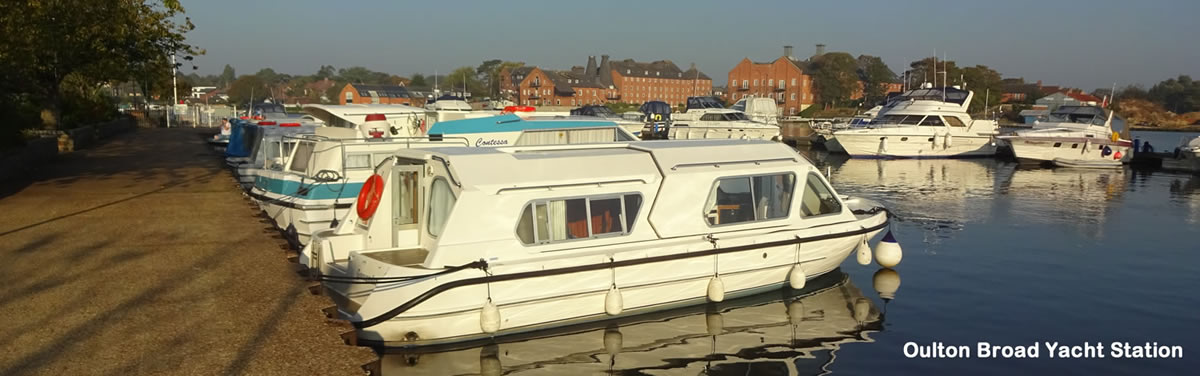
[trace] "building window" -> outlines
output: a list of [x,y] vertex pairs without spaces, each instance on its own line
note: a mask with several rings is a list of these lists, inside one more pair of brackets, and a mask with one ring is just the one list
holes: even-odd
[[793,78],[791,80],[791,86],[795,86],[796,84],[796,80],[797,79]]
[[759,82],[759,81],[760,80],[757,79],[753,80],[753,86],[756,87],[758,86]]
[[747,89],[748,87],[748,80],[742,80],[742,89]]
[[345,95],[345,99],[346,103],[353,103],[353,92],[346,92]]
[[774,80],[772,79],[770,79],[767,86],[774,86]]
[[796,93],[791,93],[790,98],[790,100],[796,100]]
[[792,173],[778,174],[717,179],[710,192],[707,205],[706,218],[710,225],[718,225],[740,223],[782,218],[788,217],[795,179]]

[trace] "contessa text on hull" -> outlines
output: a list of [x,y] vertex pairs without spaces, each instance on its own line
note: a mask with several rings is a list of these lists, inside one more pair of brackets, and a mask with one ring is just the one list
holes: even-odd
[[473,340],[747,296],[783,287],[802,288],[807,280],[834,270],[851,252],[862,265],[875,261],[888,268],[900,263],[901,249],[889,233],[872,252],[867,240],[888,227],[888,211],[871,200],[839,196],[812,164],[785,145],[766,141],[708,140],[696,141],[484,148],[444,148],[398,150],[365,183],[353,211],[335,229],[319,231],[301,253],[301,262],[315,270],[338,305],[339,312],[359,329],[359,340],[395,346],[413,346]]

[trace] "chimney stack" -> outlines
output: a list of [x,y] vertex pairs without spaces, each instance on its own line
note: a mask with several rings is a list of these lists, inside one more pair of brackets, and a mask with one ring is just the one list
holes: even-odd
[[609,60],[609,55],[601,55],[601,60],[599,66],[599,70],[597,73],[601,86],[613,86],[614,84],[612,80],[611,72],[611,68]]
[[789,59],[790,60],[794,60],[793,53],[793,46],[789,45],[786,45],[782,47],[784,48],[783,52],[783,56]]
[[816,44],[816,51],[815,56],[821,56],[825,53],[825,49],[826,45],[824,44]]
[[595,56],[588,56],[588,60],[584,74],[589,79],[593,77],[597,74],[597,68]]

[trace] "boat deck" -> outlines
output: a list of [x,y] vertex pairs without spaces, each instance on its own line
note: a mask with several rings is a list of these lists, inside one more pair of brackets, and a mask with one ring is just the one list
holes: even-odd
[[24,182],[0,181],[0,258],[4,259],[0,297],[0,342],[6,350],[0,354],[0,375],[43,374],[278,374],[313,375],[362,374],[361,366],[378,358],[369,348],[347,346],[339,336],[353,329],[343,322],[327,320],[321,310],[333,304],[327,297],[312,295],[306,282],[280,246],[283,242],[263,230],[270,227],[241,195],[235,181],[205,140],[214,130],[205,134],[189,129],[143,129],[116,137],[95,148],[59,156]]

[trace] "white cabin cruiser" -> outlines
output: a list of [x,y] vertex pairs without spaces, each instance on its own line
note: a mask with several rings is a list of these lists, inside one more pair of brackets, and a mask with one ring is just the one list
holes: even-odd
[[1169,157],[1163,159],[1162,163],[1162,167],[1169,170],[1188,171],[1200,173],[1200,136],[1192,138],[1183,138],[1179,145]]
[[[341,315],[357,327],[360,340],[395,346],[417,346],[466,341],[742,297],[783,287],[802,288],[807,280],[834,270],[856,249],[859,263],[869,264],[872,254],[866,241],[888,226],[888,211],[872,200],[840,197],[814,165],[785,145],[765,141],[708,140],[700,141],[487,148],[401,149],[377,168],[360,193],[353,212],[335,228],[317,232],[300,257],[333,296]],[[889,233],[874,253],[881,266],[898,265],[901,251]]]
[[295,245],[306,244],[313,232],[333,226],[350,211],[350,206],[375,167],[397,149],[457,146],[493,147],[511,145],[536,145],[598,143],[636,140],[612,122],[594,120],[526,120],[512,114],[444,122],[433,125],[427,137],[386,137],[390,124],[383,115],[368,115],[369,120],[360,124],[358,130],[332,127],[318,128],[315,134],[287,139],[297,144],[282,172],[258,175],[250,195]]
[[445,95],[425,105],[426,112],[422,129],[426,129],[435,124],[441,122],[454,120],[495,116],[501,112],[497,110],[493,111],[474,110],[470,104],[464,99],[459,97]]
[[996,137],[1010,145],[1017,160],[1039,163],[1054,161],[1054,164],[1075,167],[1095,166],[1104,167],[1120,166],[1122,162],[1128,162],[1133,157],[1132,141],[1122,138],[1111,126],[1113,116],[1100,107],[1092,106],[1061,106],[1051,112],[1046,121],[1038,120],[1031,129],[1016,131],[1013,135]]
[[688,99],[688,109],[682,113],[672,114],[672,121],[667,132],[669,139],[742,139],[765,140],[779,140],[781,135],[779,126],[751,120],[744,112],[732,109],[723,108],[714,99],[707,97],[693,97]]
[[360,124],[364,122],[367,115],[381,114],[385,116],[389,125],[384,129],[389,137],[423,137],[430,124],[425,123],[426,115],[426,110],[421,108],[396,104],[359,104],[337,105],[309,104],[303,107],[304,111],[311,116],[323,122],[326,126],[343,128],[358,129]]
[[872,120],[869,128],[834,131],[833,137],[846,153],[858,158],[932,158],[993,156],[998,148],[993,137],[997,134],[997,123],[993,120],[972,119],[967,112],[973,93],[953,87],[933,88],[928,82],[922,88],[908,91],[890,98],[883,107],[881,115]]
[[778,125],[779,110],[775,100],[770,98],[760,97],[743,98],[734,103],[730,108],[737,111],[741,111],[747,115],[750,120],[771,125]]
[[258,126],[255,135],[255,142],[249,160],[234,167],[234,173],[243,189],[249,191],[254,187],[258,176],[266,170],[281,170],[286,164],[296,143],[296,136],[315,133],[318,126],[303,126],[299,123],[283,123],[278,126]]

